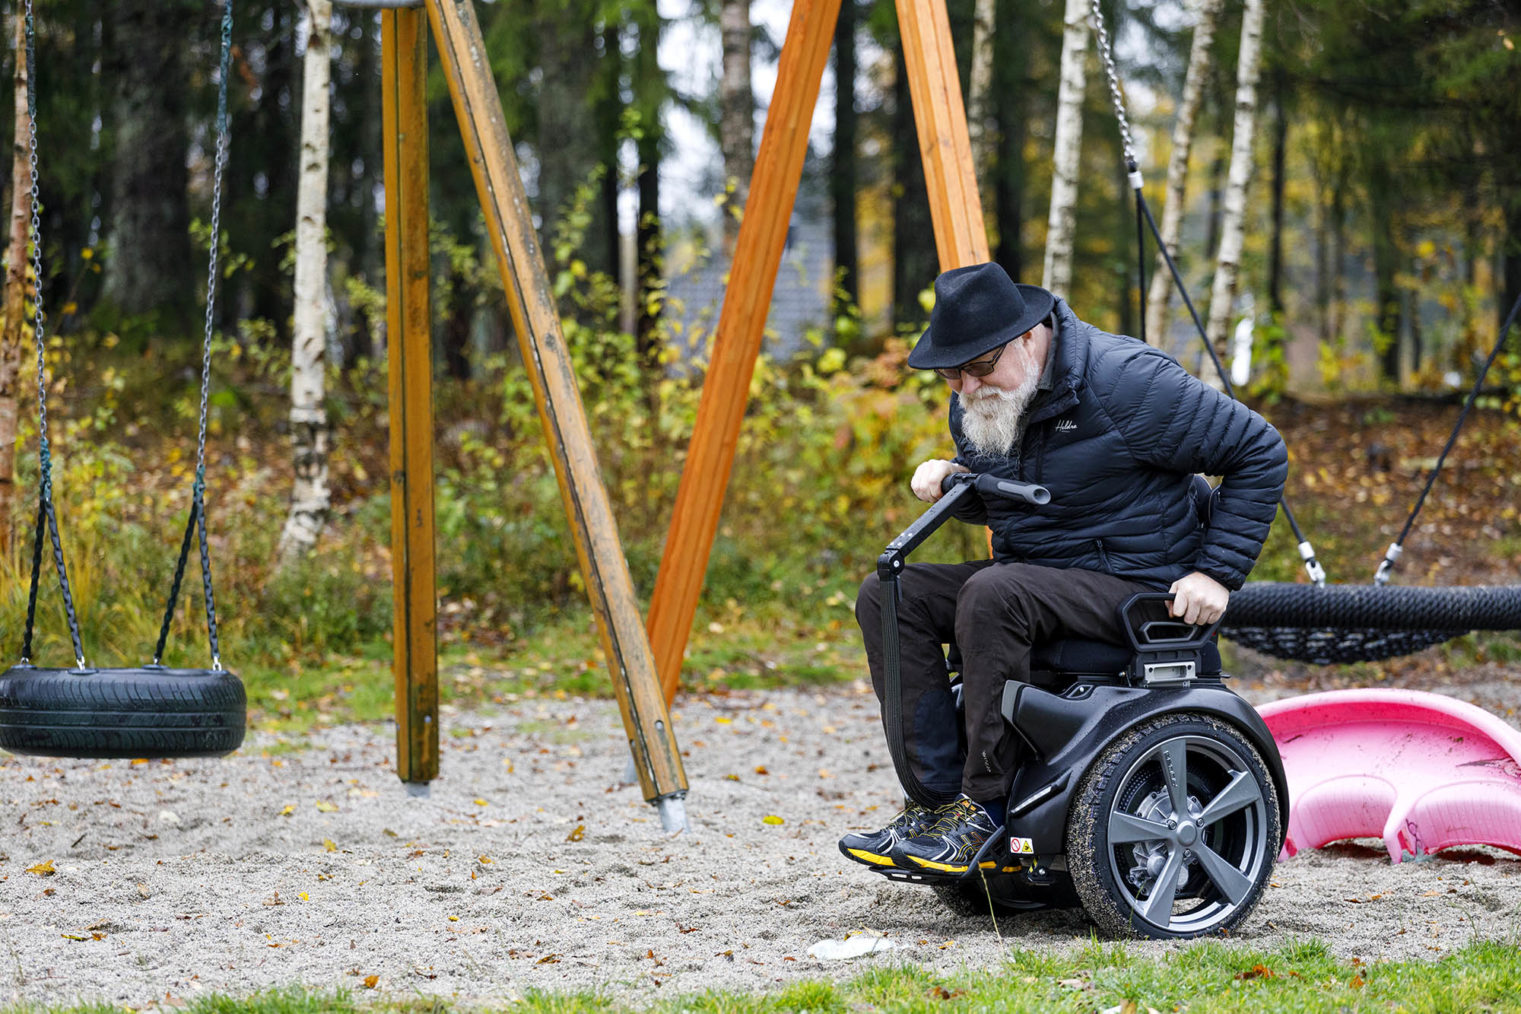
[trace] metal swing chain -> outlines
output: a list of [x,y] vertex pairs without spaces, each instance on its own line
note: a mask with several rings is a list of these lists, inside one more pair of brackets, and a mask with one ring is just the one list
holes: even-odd
[[1091,16],[1098,45],[1098,49],[1106,74],[1110,95],[1116,114],[1120,130],[1124,157],[1131,187],[1138,189],[1142,186],[1142,181],[1130,126],[1114,60],[1111,43],[1099,0],[1091,0]]
[[213,671],[222,671],[205,513],[205,484],[207,425],[218,269],[222,191],[229,141],[227,100],[231,53],[233,1],[225,0],[221,28],[214,170],[205,316],[204,320],[196,466],[191,509],[152,664],[160,666],[188,558],[193,530],[197,533],[202,571],[204,600]]
[[50,538],[78,670],[84,670],[86,665],[78,620],[69,583],[52,496],[52,468],[47,425],[47,385],[45,361],[45,312],[43,304],[43,282],[37,118],[35,25],[32,0],[26,0],[24,9],[27,69],[28,134],[31,212],[28,235],[32,246],[31,265],[34,278],[33,309],[34,336],[37,356],[37,384],[39,403],[39,504],[26,625],[20,664],[29,667],[34,629],[44,528]]
[[[1224,368],[1208,337],[1206,329],[1191,300],[1181,274],[1165,245],[1144,196],[1143,180],[1134,149],[1133,140],[1110,41],[1099,0],[1092,0],[1091,12],[1100,55],[1105,69],[1111,98],[1120,130],[1129,183],[1134,191],[1137,204],[1138,254],[1141,281],[1140,290],[1143,339],[1146,295],[1144,265],[1145,258],[1142,221],[1148,225],[1161,255],[1190,314],[1221,381],[1225,393],[1235,399],[1235,393]],[[1280,496],[1279,504],[1297,542],[1298,550],[1307,574],[1314,585],[1322,588],[1326,583],[1326,574],[1309,539],[1303,534],[1285,496]]]

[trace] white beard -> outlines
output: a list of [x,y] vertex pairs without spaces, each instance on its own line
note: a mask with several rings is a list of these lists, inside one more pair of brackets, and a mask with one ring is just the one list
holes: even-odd
[[1025,379],[1014,391],[985,386],[968,395],[963,393],[961,400],[963,411],[963,430],[968,440],[977,451],[987,455],[1007,456],[1022,432],[1023,414],[1033,397],[1038,385],[1038,371],[1027,370]]

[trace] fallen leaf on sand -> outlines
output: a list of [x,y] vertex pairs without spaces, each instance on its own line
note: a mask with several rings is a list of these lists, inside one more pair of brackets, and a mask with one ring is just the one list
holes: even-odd
[[575,829],[568,834],[565,840],[569,842],[579,842],[583,840],[585,833],[585,824],[578,824]]
[[367,988],[371,989],[375,988],[379,980],[379,975],[368,975],[363,980],[363,985]]
[[762,823],[769,825],[780,825],[784,824],[784,820],[782,817],[775,815],[768,815],[762,818]]

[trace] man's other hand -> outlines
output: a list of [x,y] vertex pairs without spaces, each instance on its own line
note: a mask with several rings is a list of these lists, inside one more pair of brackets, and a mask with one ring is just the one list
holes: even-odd
[[1193,572],[1174,582],[1169,590],[1175,596],[1169,608],[1172,615],[1190,624],[1207,625],[1218,621],[1226,609],[1230,593],[1225,587],[1210,577],[1200,572]]
[[970,470],[949,460],[931,459],[920,464],[911,480],[911,489],[917,498],[926,502],[935,502],[942,497],[941,483],[946,476]]

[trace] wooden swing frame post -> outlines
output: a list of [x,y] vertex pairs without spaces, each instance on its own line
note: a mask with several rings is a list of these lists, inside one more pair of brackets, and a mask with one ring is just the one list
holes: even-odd
[[397,727],[397,772],[403,782],[425,785],[439,774],[439,746],[433,448],[434,419],[431,380],[427,167],[426,63],[427,31],[420,10],[387,10],[382,13],[384,171],[386,211],[386,269],[394,617],[393,624],[393,662]]
[[[673,701],[679,685],[682,660],[696,610],[734,460],[736,446],[806,153],[809,125],[838,16],[840,0],[795,0],[723,303],[694,430],[651,603],[650,634],[666,702]],[[937,252],[942,270],[988,261],[988,244],[944,0],[898,0],[897,10],[930,202]]]
[[399,770],[404,781],[423,781],[437,775],[437,691],[431,454],[432,432],[427,303],[426,123],[422,103],[412,104],[426,75],[423,9],[439,53],[498,265],[523,360],[530,379],[628,737],[635,770],[646,799],[658,805],[666,830],[684,829],[687,782],[608,497],[604,486],[498,93],[471,0],[427,0],[422,5],[362,0],[357,5],[385,7],[387,103],[386,130],[388,293],[393,338],[391,399],[393,482],[393,557],[397,618],[396,666]]

